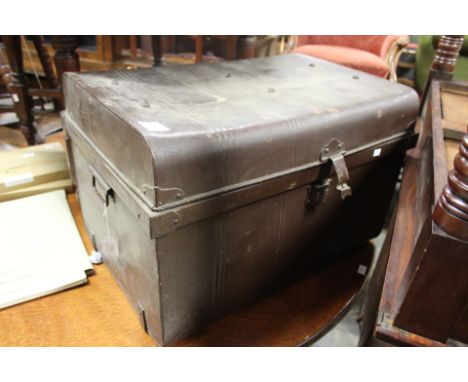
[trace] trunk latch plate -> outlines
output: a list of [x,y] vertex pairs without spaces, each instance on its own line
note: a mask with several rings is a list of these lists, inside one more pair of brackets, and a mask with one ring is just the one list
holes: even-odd
[[340,193],[342,199],[352,195],[352,191],[350,186],[348,184],[349,178],[349,174],[344,158],[346,151],[342,142],[336,139],[332,139],[328,144],[321,149],[320,154],[320,160],[323,162],[331,161],[332,164],[337,175],[338,182],[336,188]]

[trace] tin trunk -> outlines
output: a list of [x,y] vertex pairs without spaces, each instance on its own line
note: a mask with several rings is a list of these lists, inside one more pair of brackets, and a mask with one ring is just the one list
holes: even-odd
[[299,55],[287,55],[268,58],[165,68],[99,73],[66,74],[64,79],[66,110],[63,114],[72,169],[87,228],[119,284],[140,316],[143,325],[158,344],[167,344],[188,335],[212,320],[249,303],[307,272],[334,260],[348,250],[372,238],[380,232],[418,109],[418,98],[415,92],[404,86],[317,59]]

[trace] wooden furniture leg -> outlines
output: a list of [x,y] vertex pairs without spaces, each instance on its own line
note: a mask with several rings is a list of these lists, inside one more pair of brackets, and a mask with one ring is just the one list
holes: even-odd
[[79,57],[76,51],[78,47],[78,36],[66,35],[60,36],[52,36],[52,45],[55,50],[55,56],[54,58],[59,86],[63,85],[62,84],[62,79],[63,73],[68,72],[80,72],[80,66]]
[[157,67],[162,65],[164,50],[164,36],[158,35],[154,35],[156,36],[152,36],[152,43],[154,62],[152,66]]
[[[0,53],[0,85],[1,87],[6,89],[12,81],[11,70],[10,66],[5,62],[4,61],[2,56]],[[13,112],[15,111],[14,106],[0,105],[0,112]],[[5,94],[1,94],[2,99],[3,98],[8,98],[9,95]]]
[[136,60],[137,58],[138,43],[136,35],[130,35],[129,38],[130,51],[131,55],[131,59]]
[[7,55],[11,69],[11,81],[7,86],[7,90],[12,94],[16,112],[20,121],[20,127],[29,145],[40,143],[41,139],[37,133],[34,123],[34,118],[32,113],[33,101],[28,92],[28,85],[26,76],[24,70],[21,43],[21,37],[18,35],[10,35],[8,36],[2,36],[2,40],[5,46]]
[[240,36],[238,42],[238,59],[244,59],[253,58],[255,54],[255,50],[256,36],[251,36],[243,35],[245,36]]
[[436,224],[446,232],[455,237],[461,240],[468,241],[468,130],[462,140],[459,147],[459,151],[454,160],[454,167],[448,176],[448,182],[439,198],[433,214],[433,218]]
[[[52,45],[55,50],[55,54],[54,58],[58,81],[58,87],[62,91],[62,77],[64,72],[80,72],[80,66],[79,57],[76,51],[78,44],[78,36],[68,35],[52,36]],[[61,99],[62,105],[64,104],[63,97],[63,92],[61,91]]]
[[431,83],[433,79],[442,80],[448,80],[452,79],[455,68],[456,62],[463,44],[464,39],[464,35],[443,35],[439,40],[432,66],[421,100],[420,115],[422,114],[426,102],[425,101],[429,93]]
[[238,40],[238,36],[228,36],[227,39],[226,53],[226,57],[228,60],[232,60],[236,59],[236,53]]
[[[37,35],[32,37],[33,42],[38,55],[45,74],[46,76],[48,85],[50,89],[58,89],[59,85],[57,78],[55,74],[51,60],[46,48],[45,43],[43,36]],[[53,98],[55,110],[59,111],[64,109],[63,103],[61,99],[57,98]]]
[[202,35],[198,35],[196,36],[195,37],[195,54],[196,52],[195,59],[195,63],[199,63],[202,61],[203,49],[203,37]]

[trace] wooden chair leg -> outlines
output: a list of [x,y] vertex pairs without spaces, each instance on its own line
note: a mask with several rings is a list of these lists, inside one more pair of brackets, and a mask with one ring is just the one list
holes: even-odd
[[226,57],[228,60],[232,60],[236,59],[237,54],[237,50],[238,36],[228,36],[227,39],[226,53]]
[[203,51],[203,37],[202,35],[198,35],[196,36],[195,37],[195,54],[196,52],[195,59],[195,63],[199,63],[202,61]]
[[[54,59],[56,68],[58,83],[58,88],[62,91],[62,77],[65,72],[80,72],[80,66],[79,57],[76,51],[78,47],[78,36],[66,35],[58,35],[52,37],[52,45],[55,50],[55,54]],[[62,94],[62,104],[64,104],[63,99],[63,91]]]
[[78,47],[78,36],[61,35],[59,36],[52,36],[52,45],[55,50],[55,54],[54,59],[56,68],[58,83],[59,86],[62,86],[62,77],[65,72],[80,72],[80,64],[79,57],[76,51]]
[[237,58],[240,59],[244,59],[253,58],[255,54],[255,50],[256,36],[249,36],[243,35],[245,36],[240,36],[238,42],[238,53]]
[[131,57],[132,60],[136,60],[137,58],[138,46],[138,42],[137,35],[130,35],[129,37],[129,41]]
[[162,65],[164,50],[164,36],[158,35],[154,35],[156,36],[152,36],[152,40],[153,58],[154,62],[153,63],[154,68]]
[[[55,74],[51,60],[46,48],[45,43],[43,36],[32,36],[33,42],[38,55],[46,77],[49,89],[57,89],[59,86],[57,78]],[[53,100],[55,110],[59,111],[64,109],[62,100],[55,98]]]
[[33,103],[32,97],[28,94],[28,85],[26,76],[24,71],[21,42],[21,37],[16,35],[2,36],[11,70],[11,82],[7,85],[7,89],[12,95],[15,106],[15,110],[20,121],[21,129],[29,145],[36,144],[42,142],[36,130],[34,123],[34,118],[32,113]]

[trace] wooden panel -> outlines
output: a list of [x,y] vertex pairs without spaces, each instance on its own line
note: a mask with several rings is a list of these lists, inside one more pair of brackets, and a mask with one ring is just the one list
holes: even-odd
[[442,109],[443,117],[442,126],[445,128],[451,128],[459,131],[465,135],[468,122],[468,93],[467,89],[447,88],[442,88],[441,93]]
[[463,343],[468,344],[468,305],[467,305],[463,313],[452,334],[452,338]]
[[[466,241],[456,235],[460,232],[467,232],[460,218],[456,226],[449,220],[442,220],[453,214],[445,214],[444,208],[452,208],[451,200],[455,198],[457,207],[463,206],[464,191],[467,187],[462,184],[464,171],[459,160],[456,173],[447,178],[448,170],[453,169],[454,157],[459,151],[460,143],[443,138],[441,123],[444,117],[439,89],[456,89],[460,84],[433,82],[427,113],[417,122],[423,128],[416,148],[408,152],[401,189],[388,265],[376,328],[376,338],[396,344],[417,345],[445,345],[450,343],[450,335],[463,339],[466,335],[466,310],[468,283],[466,272],[468,264],[466,253]],[[449,115],[458,112],[445,105]],[[432,200],[427,200],[430,194],[434,196]],[[448,201],[441,206],[441,199]],[[442,192],[445,199],[439,197]],[[419,229],[421,221],[423,229]]]
[[454,159],[457,153],[458,153],[459,141],[454,140],[450,139],[445,139],[444,142],[446,161],[447,167],[447,171],[449,171],[453,169],[453,165]]
[[441,111],[442,119],[441,123],[445,136],[459,141],[467,131],[468,121],[468,87],[466,86],[466,82],[458,81],[446,82],[441,87]]
[[[430,136],[432,140],[432,145],[431,149],[426,149],[428,155],[432,157],[432,160],[430,164],[432,167],[431,172],[428,172],[427,177],[433,177],[433,198],[432,202],[437,201],[443,189],[447,182],[447,165],[445,161],[444,138],[444,134],[441,125],[443,116],[441,98],[441,88],[443,88],[438,81],[434,81],[432,85],[431,94],[429,100],[431,104],[428,112],[431,114],[425,117],[426,120],[430,120],[430,124],[426,127]],[[432,188],[418,185],[418,190],[425,192]],[[422,167],[426,164],[424,157],[421,162]]]
[[400,284],[405,270],[409,262],[414,243],[413,236],[416,228],[413,216],[414,206],[414,200],[416,189],[416,180],[417,160],[411,154],[407,155],[397,210],[392,242],[390,248],[390,253],[396,253],[400,256],[390,256],[388,262],[386,275],[384,283],[382,296],[379,310],[383,313],[391,315],[395,315],[397,310],[396,301]]
[[387,268],[379,310],[375,333],[377,339],[396,345],[431,346],[443,346],[443,344],[409,332],[400,329],[394,326],[394,319],[398,311],[398,297],[401,286],[402,279],[410,261],[415,237],[414,233],[416,228],[415,223],[414,212],[416,189],[416,178],[419,158],[412,156],[413,151],[407,156],[398,205],[392,240]]

